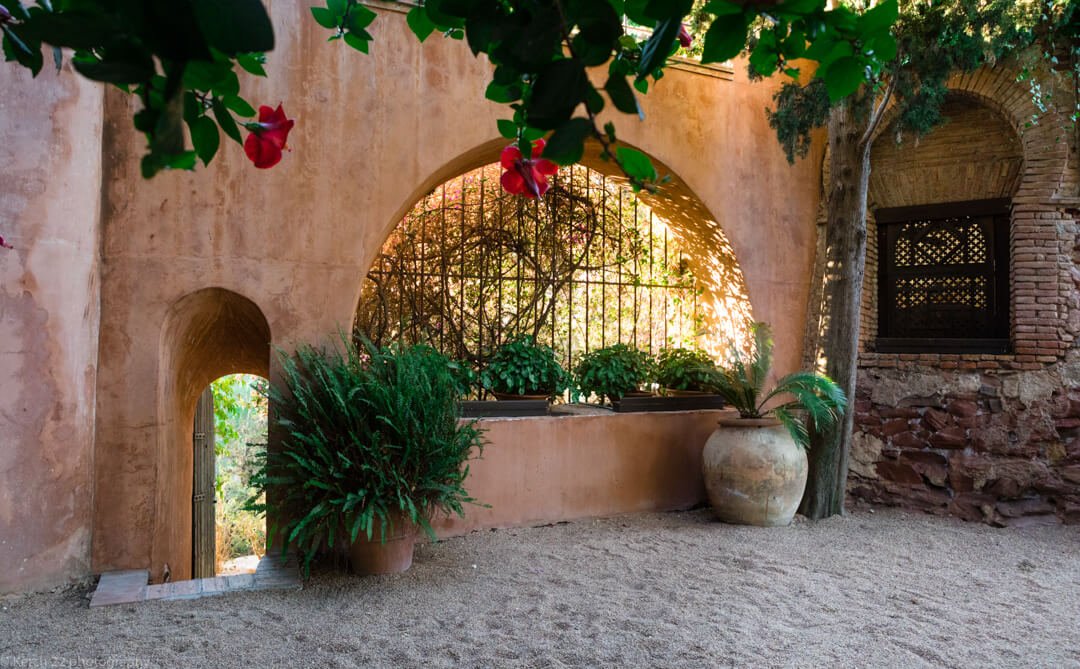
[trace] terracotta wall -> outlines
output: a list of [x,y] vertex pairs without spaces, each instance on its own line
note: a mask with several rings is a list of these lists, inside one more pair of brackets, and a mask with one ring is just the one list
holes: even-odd
[[[270,79],[244,81],[252,103],[281,103],[298,122],[289,142],[293,149],[272,171],[253,170],[237,145],[226,144],[212,166],[192,174],[165,174],[146,184],[137,173],[145,141],[130,129],[131,100],[113,91],[106,96],[102,310],[95,463],[99,497],[94,510],[93,571],[148,566],[156,577],[168,561],[174,578],[183,577],[190,554],[184,518],[169,511],[184,505],[191,475],[170,452],[191,442],[184,415],[170,409],[170,378],[191,373],[178,367],[185,345],[165,326],[171,309],[185,296],[205,288],[218,287],[249,300],[265,318],[275,346],[318,340],[351,322],[363,278],[389,231],[422,194],[462,171],[495,161],[505,140],[498,139],[495,121],[507,111],[483,100],[489,65],[473,58],[464,43],[435,37],[420,46],[408,32],[402,13],[382,10],[372,30],[376,38],[371,55],[363,56],[338,43],[328,44],[303,3],[271,2],[279,46],[270,57]],[[764,117],[774,86],[747,82],[741,65],[726,79],[674,69],[644,101],[646,124],[627,117],[617,119],[620,137],[649,153],[677,177],[669,202],[695,201],[699,243],[708,245],[722,227],[742,270],[755,317],[772,321],[778,337],[778,373],[798,366],[813,253],[814,221],[819,189],[820,150],[795,166],[788,166]],[[201,373],[219,375],[240,371],[228,359],[200,362]]]
[[60,74],[48,65],[35,81],[21,66],[0,65],[0,233],[15,249],[0,249],[0,592],[48,587],[88,573],[91,536],[92,474],[100,276],[98,259],[101,152],[102,89],[78,79],[66,65]]
[[486,506],[466,505],[465,516],[444,518],[434,525],[439,536],[452,536],[479,529],[530,525],[631,512],[686,509],[706,500],[701,470],[702,449],[723,411],[696,411],[611,414],[607,415],[495,419],[479,420],[487,441],[482,457],[470,463],[470,475],[464,484],[470,495]]

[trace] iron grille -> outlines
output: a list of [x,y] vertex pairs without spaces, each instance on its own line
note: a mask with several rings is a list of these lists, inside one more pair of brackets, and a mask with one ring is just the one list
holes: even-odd
[[553,347],[567,367],[582,352],[620,342],[654,352],[665,345],[687,343],[699,332],[698,289],[678,239],[628,188],[582,165],[562,169],[540,202],[506,194],[499,185],[500,166],[490,165],[445,183],[422,200],[392,233],[364,281],[354,329],[379,344],[397,340],[428,343],[458,359],[479,363],[498,345],[523,332],[531,335]]
[[997,200],[878,211],[880,262],[878,350],[983,350],[1000,348],[1009,337],[1008,276],[1008,225],[1007,202]]

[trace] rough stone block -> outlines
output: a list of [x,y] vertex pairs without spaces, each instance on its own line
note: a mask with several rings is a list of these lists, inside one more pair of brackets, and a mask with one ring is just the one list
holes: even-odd
[[1043,498],[1030,498],[1013,501],[1004,501],[996,503],[996,510],[1003,516],[1007,518],[1015,518],[1023,516],[1052,514],[1056,510],[1055,506]]
[[978,414],[978,406],[975,401],[959,399],[954,399],[947,404],[947,411],[954,416],[961,417],[969,417]]
[[967,444],[966,430],[954,426],[939,431],[930,436],[930,444],[936,448],[951,449],[957,449],[964,448]]
[[920,486],[924,484],[921,476],[911,465],[898,462],[882,461],[877,463],[876,468],[879,477],[886,480],[910,486]]

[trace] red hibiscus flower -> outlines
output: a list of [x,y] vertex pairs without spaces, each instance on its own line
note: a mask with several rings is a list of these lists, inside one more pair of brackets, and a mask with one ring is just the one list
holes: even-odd
[[692,45],[693,38],[688,31],[685,24],[681,24],[679,33],[677,38],[682,48],[687,49]]
[[244,147],[245,153],[257,168],[263,169],[273,167],[282,159],[282,151],[287,148],[286,143],[288,134],[294,125],[294,120],[287,118],[280,103],[276,110],[264,105],[259,108],[258,122],[245,124],[245,127],[253,132],[245,140]]
[[[547,177],[557,173],[558,167],[555,163],[549,160],[538,158],[525,159],[517,145],[509,145],[501,152],[501,166],[506,170],[501,177],[501,183],[504,189],[511,194],[522,195],[531,198],[538,198],[543,196],[549,188]],[[545,141],[541,139],[534,142],[532,156],[540,156],[545,146]]]

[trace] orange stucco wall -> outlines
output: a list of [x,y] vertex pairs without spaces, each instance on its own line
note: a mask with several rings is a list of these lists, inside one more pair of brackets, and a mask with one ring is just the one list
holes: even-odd
[[[5,216],[22,251],[0,256],[0,297],[15,305],[0,311],[7,377],[0,395],[6,442],[0,459],[0,553],[8,562],[36,561],[36,577],[8,576],[0,590],[61,581],[82,572],[147,566],[158,576],[167,561],[176,579],[190,566],[190,533],[178,508],[187,503],[191,473],[172,449],[189,447],[186,398],[170,395],[195,373],[211,378],[238,371],[254,353],[205,354],[194,363],[180,334],[187,327],[170,319],[186,296],[211,287],[251,302],[273,340],[259,343],[251,330],[239,335],[254,347],[317,341],[351,322],[363,278],[391,228],[421,195],[448,178],[496,159],[502,144],[494,122],[508,112],[482,98],[490,66],[472,57],[464,43],[433,37],[421,46],[408,32],[402,13],[382,9],[372,31],[377,41],[367,57],[326,39],[303,2],[268,1],[274,19],[279,47],[270,55],[269,78],[244,80],[246,95],[255,104],[283,104],[298,123],[289,140],[293,150],[271,171],[254,170],[237,145],[226,142],[211,167],[142,181],[138,167],[145,140],[130,127],[135,102],[114,89],[103,93],[66,72],[55,83],[30,85],[13,67],[1,68],[0,146],[10,166],[0,190]],[[763,115],[776,85],[748,82],[741,64],[730,81],[673,69],[643,101],[647,121],[616,117],[620,137],[650,154],[677,178],[665,197],[705,259],[721,228],[741,268],[754,317],[774,323],[778,373],[798,366],[809,288],[819,187],[820,147],[796,166],[788,166]],[[28,491],[62,490],[75,496],[62,505],[25,502]],[[203,343],[222,335],[201,331]],[[38,418],[22,421],[23,406]],[[100,338],[97,329],[100,268]],[[201,322],[224,323],[210,314]]]
[[640,511],[686,509],[706,500],[701,471],[702,448],[724,411],[699,411],[666,413],[635,413],[579,416],[488,419],[478,421],[487,442],[481,458],[469,462],[470,472],[464,486],[479,503],[488,506],[466,505],[464,517],[441,517],[433,526],[440,537],[452,536],[479,529],[519,526]]
[[92,476],[100,276],[98,251],[100,227],[102,89],[76,77],[67,66],[61,74],[47,66],[35,81],[22,69],[5,63],[0,71],[0,233],[15,249],[0,249],[0,592],[45,587],[88,573],[91,536]]

